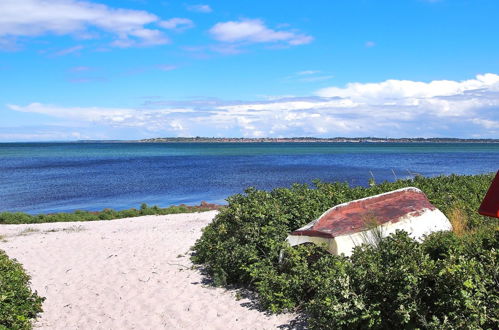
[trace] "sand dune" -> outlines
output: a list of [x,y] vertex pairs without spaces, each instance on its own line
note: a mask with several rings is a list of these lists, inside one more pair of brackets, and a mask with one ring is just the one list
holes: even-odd
[[200,235],[202,230],[216,215],[216,211],[203,213],[153,216],[107,221],[26,225],[0,225],[0,235],[8,236],[0,246],[10,256],[21,262],[32,277],[32,288],[47,299],[43,306],[44,310],[34,327],[46,329],[257,329],[273,329],[286,326],[295,316],[290,314],[269,316],[247,306],[252,304],[247,300],[236,300],[234,292],[202,284],[205,278],[199,271],[191,269],[189,249]]

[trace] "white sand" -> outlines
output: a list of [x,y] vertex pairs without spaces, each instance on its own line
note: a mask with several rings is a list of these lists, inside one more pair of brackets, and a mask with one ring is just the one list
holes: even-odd
[[9,256],[21,262],[32,277],[32,288],[47,299],[43,305],[44,311],[34,326],[49,329],[262,329],[273,329],[286,324],[295,317],[291,314],[267,316],[263,313],[248,307],[251,303],[247,299],[239,300],[235,299],[235,292],[202,284],[204,277],[199,271],[190,269],[189,249],[200,235],[202,229],[216,216],[216,210],[204,213],[184,214],[161,216],[149,216],[109,221],[23,225],[0,225],[0,235],[6,236],[6,241],[0,243],[0,248],[6,251]]

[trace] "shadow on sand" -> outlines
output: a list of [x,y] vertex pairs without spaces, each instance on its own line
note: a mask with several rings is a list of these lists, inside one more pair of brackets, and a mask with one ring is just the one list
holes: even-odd
[[[222,287],[235,296],[237,300],[246,300],[239,305],[250,310],[255,310],[262,313],[267,316],[273,315],[272,313],[262,307],[259,301],[256,293],[248,288],[231,285],[227,285]],[[306,316],[302,313],[298,312],[295,318],[289,322],[278,326],[277,329],[307,329],[307,323]],[[197,265],[195,268],[202,276],[201,282],[196,282],[194,283],[202,286],[215,288],[216,287],[213,280],[208,273],[205,267]]]

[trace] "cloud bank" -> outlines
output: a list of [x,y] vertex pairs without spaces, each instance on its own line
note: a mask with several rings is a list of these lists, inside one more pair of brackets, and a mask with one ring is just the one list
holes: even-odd
[[149,101],[137,109],[88,107],[63,107],[37,103],[25,105],[8,105],[9,110],[42,114],[61,120],[84,123],[93,123],[114,128],[127,128],[135,137],[174,136],[217,136],[274,137],[309,136],[324,137],[347,136],[406,137],[444,137],[499,138],[499,75],[490,73],[462,81],[440,81],[422,82],[402,80],[391,80],[375,83],[351,83],[343,87],[329,87],[317,91],[315,96],[301,98],[293,97],[254,102],[214,100],[203,100],[176,102]]

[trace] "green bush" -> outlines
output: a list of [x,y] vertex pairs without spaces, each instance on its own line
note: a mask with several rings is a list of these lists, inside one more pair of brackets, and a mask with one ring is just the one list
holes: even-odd
[[31,320],[37,317],[38,313],[42,312],[42,303],[44,299],[38,296],[36,292],[33,293],[29,287],[29,277],[25,272],[21,264],[14,260],[9,259],[5,252],[0,249],[0,329],[31,329]]
[[220,208],[220,205],[208,204],[197,206],[173,206],[162,208],[155,206],[150,207],[146,204],[144,202],[139,210],[134,208],[130,209],[117,211],[112,209],[107,208],[99,212],[93,212],[78,210],[72,213],[62,213],[46,214],[32,215],[20,212],[0,212],[0,224],[28,224],[35,223],[58,222],[96,221],[97,220],[108,220],[149,215],[162,215],[182,213],[202,212]]
[[[339,285],[337,280],[325,277],[315,296],[307,303],[306,309],[310,317],[310,328],[325,329],[335,329],[368,328],[375,329],[398,328],[414,329],[418,328],[431,329],[454,328],[480,329],[493,328],[497,325],[499,306],[497,281],[497,234],[489,237],[495,239],[495,247],[491,250],[480,249],[480,259],[468,254],[452,254],[443,259],[439,255],[435,260],[426,252],[434,248],[435,242],[431,242],[431,247],[416,242],[403,232],[399,232],[382,241],[378,247],[362,246],[355,251],[351,258],[351,264],[344,277],[349,287]],[[351,299],[337,300],[345,295]],[[485,242],[475,243],[475,247]]]
[[[305,185],[294,185],[288,189],[281,188],[268,192],[251,188],[240,194],[228,198],[229,205],[204,229],[203,234],[194,246],[193,262],[204,264],[216,285],[235,284],[249,287],[256,291],[263,307],[273,312],[299,309],[307,313],[311,328],[459,328],[467,323],[471,328],[490,327],[498,321],[497,286],[497,230],[493,227],[497,222],[478,215],[477,209],[492,179],[492,175],[462,176],[453,175],[433,178],[418,177],[413,180],[402,180],[390,183],[386,182],[368,187],[350,187],[344,183],[330,183],[314,182],[315,187],[310,188]],[[414,241],[402,232],[381,241],[379,247],[366,246],[358,247],[350,258],[332,256],[316,246],[300,246],[291,248],[284,243],[287,234],[313,220],[329,208],[337,204],[408,186],[415,186],[424,191],[431,202],[445,213],[450,212],[458,206],[467,219],[470,232],[462,237],[449,233],[437,233],[429,236],[423,245]],[[279,262],[281,252],[284,257],[283,262]]]

